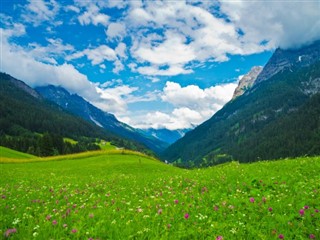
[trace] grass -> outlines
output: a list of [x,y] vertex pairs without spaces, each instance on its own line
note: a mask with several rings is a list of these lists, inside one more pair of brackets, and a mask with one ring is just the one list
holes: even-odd
[[106,142],[102,140],[103,141],[100,141],[99,145],[102,150],[113,150],[117,148],[117,147],[113,145],[109,142]]
[[25,159],[36,158],[36,156],[20,152],[4,147],[0,146],[0,159],[3,158],[20,159]]
[[64,142],[68,142],[74,145],[78,143],[79,142],[75,140],[70,138],[63,138]]
[[138,153],[114,150],[87,153],[35,160],[31,160],[27,163],[8,163],[0,165],[0,237],[14,239],[167,239],[233,239],[278,239],[282,236],[286,239],[301,239],[320,238],[320,176],[320,157],[304,158],[248,164],[239,164],[235,162],[205,169],[186,170],[173,167]]

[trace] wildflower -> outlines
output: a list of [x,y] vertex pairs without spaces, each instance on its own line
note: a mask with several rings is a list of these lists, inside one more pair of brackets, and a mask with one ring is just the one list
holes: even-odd
[[57,223],[56,219],[55,221],[54,219],[52,222],[53,225],[56,225]]
[[270,206],[268,209],[269,212],[272,212],[273,210]]
[[279,239],[284,239],[284,235],[282,234],[280,234],[279,237]]
[[219,207],[218,206],[214,206],[214,211],[218,211],[219,209]]
[[180,202],[176,199],[175,201],[174,199],[174,203],[177,204]]
[[250,199],[251,204],[252,202],[253,204],[255,200],[252,196]]
[[304,209],[307,209],[305,210],[309,209],[309,206],[305,205],[307,206],[304,206]]
[[215,239],[218,240],[223,240],[223,237],[221,236],[219,236]]
[[48,214],[46,217],[46,221],[47,219],[49,221],[51,218],[50,214],[49,216]]
[[78,231],[76,229],[72,229],[71,231],[72,233],[76,233]]
[[67,228],[68,225],[67,224],[63,224],[63,228]]
[[305,213],[305,212],[302,208],[300,211],[299,209],[299,213],[302,217]]
[[17,225],[20,221],[20,220],[21,219],[17,218],[13,220],[15,221],[12,222],[13,225]]
[[91,212],[89,215],[89,218],[93,218],[94,216],[93,212],[92,214]]
[[138,208],[137,211],[138,212],[140,213],[144,211],[143,210],[142,208]]
[[187,212],[184,216],[185,219],[188,219],[189,218],[189,214]]
[[315,212],[318,213],[320,211],[317,209],[315,209]]
[[8,237],[12,234],[17,232],[16,228],[12,228],[14,229],[7,229],[4,235],[7,237]]
[[161,215],[163,210],[161,209],[159,209],[158,212],[159,215]]
[[311,239],[315,239],[315,235],[314,234],[310,234],[309,237]]

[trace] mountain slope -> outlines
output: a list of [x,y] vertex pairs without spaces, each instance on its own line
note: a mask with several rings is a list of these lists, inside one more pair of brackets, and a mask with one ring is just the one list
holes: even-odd
[[63,88],[54,86],[50,86],[42,87],[37,87],[36,90],[38,92],[46,99],[54,102],[66,110],[70,112],[107,130],[117,135],[119,135],[125,138],[134,140],[146,146],[157,153],[163,151],[169,144],[163,142],[158,139],[151,136],[148,136],[142,132],[133,128],[128,125],[117,120],[115,116],[109,113],[104,112],[91,104],[77,94],[71,94]]
[[[43,98],[34,90],[23,82],[14,78],[9,75],[4,73],[0,73],[0,136],[4,136],[8,135],[14,137],[16,143],[14,147],[19,150],[24,149],[28,149],[28,144],[31,144],[31,141],[35,141],[39,134],[47,133],[75,139],[79,139],[83,137],[95,138],[99,138],[114,142],[116,145],[139,150],[147,150],[137,143],[120,138],[116,135],[67,112],[54,103],[47,101]],[[21,139],[24,139],[21,144]]]
[[[255,82],[254,86],[239,97],[227,104],[209,120],[202,124],[169,147],[163,154],[163,158],[171,162],[176,161],[184,163],[191,161],[197,164],[210,165],[235,159],[244,162],[255,161],[261,159],[268,159],[320,154],[319,144],[320,122],[319,94],[320,90],[320,54],[316,55],[310,50],[315,48],[314,44],[301,49],[293,51],[277,50],[257,79],[261,79],[259,83]],[[279,69],[277,56],[280,51],[282,59],[288,59],[287,66]],[[295,59],[302,55],[307,62],[297,64]],[[265,77],[269,71],[271,78]],[[262,73],[264,77],[259,78]]]

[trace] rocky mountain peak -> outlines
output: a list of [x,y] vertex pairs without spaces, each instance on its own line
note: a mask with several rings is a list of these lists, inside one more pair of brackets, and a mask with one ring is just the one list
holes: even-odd
[[234,99],[240,96],[248,89],[253,85],[258,76],[261,72],[263,68],[262,66],[253,66],[250,71],[241,78],[237,87],[234,92],[232,99]]
[[320,60],[320,40],[310,45],[297,49],[286,49],[286,50],[278,48],[274,53],[266,65],[261,73],[257,78],[254,85],[260,84],[259,83],[269,79],[276,74],[285,70],[286,69],[306,67]]

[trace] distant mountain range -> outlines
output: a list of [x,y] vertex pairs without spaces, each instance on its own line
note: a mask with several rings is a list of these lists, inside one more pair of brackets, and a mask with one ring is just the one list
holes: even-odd
[[151,128],[149,129],[141,129],[141,131],[148,135],[150,135],[158,139],[163,142],[170,144],[174,143],[176,141],[184,136],[185,134],[186,133],[192,129],[179,129],[175,130],[163,129],[155,129]]
[[173,144],[163,153],[162,158],[171,162],[176,162],[183,165],[212,165],[237,159],[241,162],[248,162],[266,159],[273,159],[320,154],[320,40],[311,45],[289,50],[277,49],[267,64],[249,87],[245,87],[243,92],[228,103],[210,119],[197,127]]
[[67,111],[72,113],[111,132],[116,135],[119,136],[136,141],[144,145],[156,153],[162,152],[165,148],[169,146],[169,143],[165,142],[160,139],[132,127],[128,125],[117,120],[114,115],[103,111],[94,106],[80,96],[76,94],[71,94],[63,88],[50,85],[51,86],[39,87],[34,89],[39,93],[46,99],[50,101],[54,102]]

